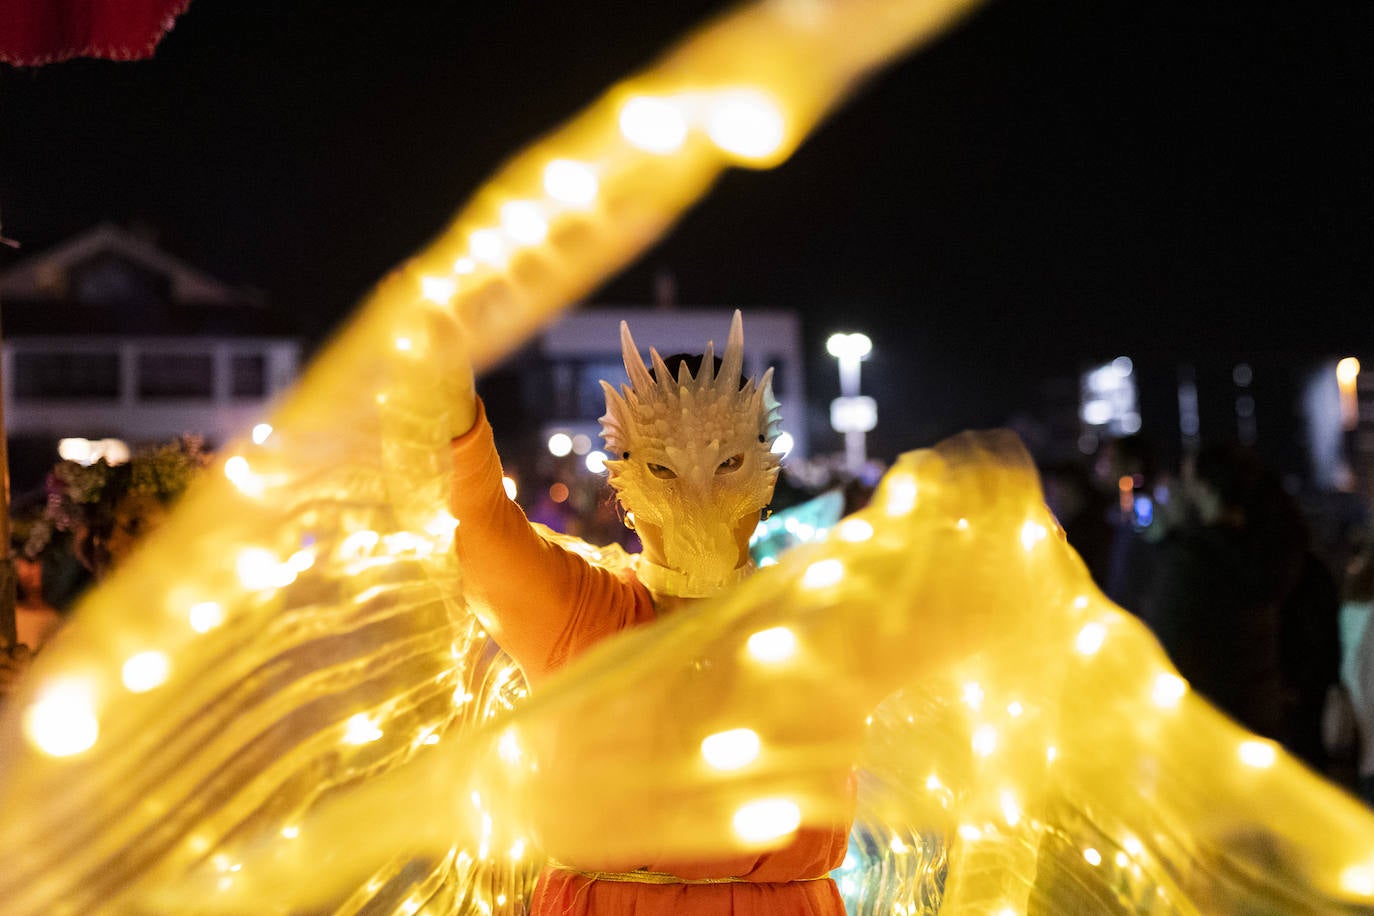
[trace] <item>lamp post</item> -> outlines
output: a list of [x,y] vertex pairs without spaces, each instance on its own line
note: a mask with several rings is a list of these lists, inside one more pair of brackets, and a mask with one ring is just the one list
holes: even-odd
[[828,352],[838,360],[841,396],[831,403],[831,427],[845,436],[846,469],[852,474],[859,475],[866,461],[865,434],[876,426],[877,414],[876,403],[872,398],[860,395],[860,363],[872,353],[872,341],[863,333],[836,333],[828,338],[826,346]]

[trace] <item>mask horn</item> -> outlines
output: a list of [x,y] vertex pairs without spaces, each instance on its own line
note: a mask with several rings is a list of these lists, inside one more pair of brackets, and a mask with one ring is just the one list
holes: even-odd
[[738,385],[737,381],[742,373],[743,359],[743,341],[742,318],[740,310],[735,310],[732,320],[728,340],[718,378],[726,379],[728,385]]
[[622,321],[620,325],[623,363],[633,388],[641,392],[648,392],[654,383],[631,335],[627,322]]

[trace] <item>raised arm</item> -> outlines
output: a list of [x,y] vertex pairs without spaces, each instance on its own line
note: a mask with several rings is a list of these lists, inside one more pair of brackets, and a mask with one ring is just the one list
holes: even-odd
[[498,643],[519,662],[532,684],[560,667],[581,650],[626,626],[652,617],[652,605],[646,590],[637,583],[626,581],[541,537],[530,525],[522,509],[506,496],[491,430],[480,400],[475,400],[472,428],[452,441],[453,468],[450,509],[459,522],[454,543],[463,568],[464,592],[481,620]]

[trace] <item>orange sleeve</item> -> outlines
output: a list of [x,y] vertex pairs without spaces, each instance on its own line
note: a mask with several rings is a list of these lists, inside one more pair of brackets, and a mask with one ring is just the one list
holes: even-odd
[[621,629],[653,618],[652,600],[643,585],[633,580],[625,580],[538,536],[519,506],[507,497],[502,482],[502,469],[481,399],[473,429],[452,441],[453,469],[449,508],[458,521],[454,545],[461,564],[465,594],[471,606],[498,644],[520,664],[532,685],[559,668],[584,649]]

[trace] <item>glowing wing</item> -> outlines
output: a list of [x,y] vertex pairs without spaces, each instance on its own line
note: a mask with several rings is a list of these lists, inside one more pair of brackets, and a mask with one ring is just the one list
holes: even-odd
[[[658,236],[727,164],[774,164],[862,74],[946,23],[965,3],[772,0],[724,16],[506,166],[432,246],[383,282],[274,418],[271,437],[231,452],[135,559],[86,603],[0,719],[0,891],[7,912],[520,912],[520,895],[546,851],[586,860],[633,857],[651,848],[689,855],[770,847],[803,822],[848,816],[833,777],[857,760],[865,767],[856,843],[874,864],[848,874],[864,912],[921,912],[1333,910],[1374,900],[1374,833],[1367,813],[1265,743],[1251,740],[1185,691],[1145,632],[1090,590],[1080,563],[1053,536],[1025,457],[1008,441],[964,438],[903,460],[870,508],[718,602],[607,644],[513,712],[523,688],[464,608],[445,504],[447,454],[443,367],[466,359],[484,368]],[[452,307],[468,331],[469,353],[435,330],[436,308]]]

